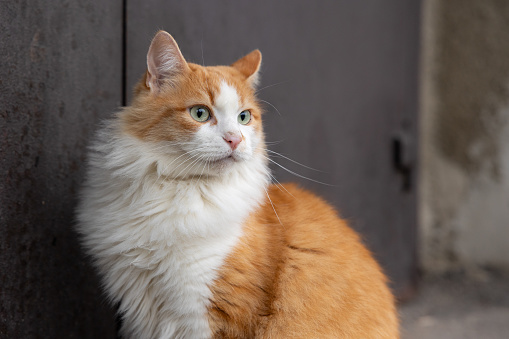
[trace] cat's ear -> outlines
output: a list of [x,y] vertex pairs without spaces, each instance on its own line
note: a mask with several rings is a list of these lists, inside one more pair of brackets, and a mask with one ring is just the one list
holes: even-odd
[[147,69],[146,84],[153,93],[157,93],[165,80],[171,80],[172,77],[185,72],[189,70],[189,67],[180,50],[176,42],[171,35],[164,31],[159,31],[152,40],[147,56]]
[[235,68],[239,71],[246,76],[247,80],[252,87],[256,87],[258,83],[259,79],[259,71],[261,63],[262,57],[261,53],[258,49],[251,52],[245,56],[233,63],[231,66]]

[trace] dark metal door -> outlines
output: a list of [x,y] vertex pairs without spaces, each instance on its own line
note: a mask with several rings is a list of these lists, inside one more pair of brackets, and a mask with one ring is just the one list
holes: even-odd
[[174,36],[188,61],[208,65],[229,63],[258,47],[263,53],[262,82],[259,97],[266,102],[265,128],[269,141],[282,141],[271,148],[305,165],[324,171],[313,171],[280,158],[275,160],[285,167],[304,176],[332,185],[328,186],[294,176],[276,165],[273,169],[279,181],[296,181],[329,199],[360,233],[388,273],[399,297],[411,290],[416,269],[416,184],[415,163],[417,144],[417,86],[420,1],[395,0],[385,1],[226,1],[197,1],[127,0],[127,87],[129,92],[144,71],[146,52],[151,38],[158,29],[165,29]]

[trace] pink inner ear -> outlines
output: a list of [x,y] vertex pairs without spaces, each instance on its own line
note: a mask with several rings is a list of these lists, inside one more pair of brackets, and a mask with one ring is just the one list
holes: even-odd
[[165,80],[171,80],[171,77],[184,71],[188,68],[187,63],[181,53],[177,44],[170,34],[160,30],[153,39],[147,54],[147,68],[148,72],[146,80],[146,85],[152,90],[157,91]]

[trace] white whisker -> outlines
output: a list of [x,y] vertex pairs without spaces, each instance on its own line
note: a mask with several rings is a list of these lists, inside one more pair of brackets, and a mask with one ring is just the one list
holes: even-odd
[[283,189],[290,195],[294,198],[296,197],[288,191],[284,186],[284,185],[281,184],[270,172],[269,175],[275,182],[276,187],[278,187],[282,192],[281,188]]
[[201,41],[201,45],[202,61],[202,66],[205,66],[204,56],[203,43],[203,38]]
[[276,83],[269,85],[265,86],[257,90],[255,93],[257,93],[265,89],[278,85],[283,84],[289,82],[287,81],[284,81]]
[[287,160],[299,165],[308,169],[319,172],[324,173],[326,173],[322,171],[317,169],[315,169],[313,168],[298,162],[277,152],[267,149],[266,148],[267,152],[268,152],[272,153]]
[[261,101],[265,103],[266,103],[274,108],[281,117],[281,113],[279,111],[274,105],[267,101],[259,99],[259,101]]
[[284,227],[284,226],[281,221],[277,213],[274,205],[270,197],[266,188],[264,188],[265,191],[271,205],[280,224]]
[[317,180],[306,177],[290,170],[283,166],[271,159],[267,157],[266,157],[269,161],[280,167],[290,173],[298,177],[314,182],[328,186],[333,187],[335,187],[335,185],[328,184]]
[[278,141],[265,141],[265,144],[270,145],[275,145],[279,144],[285,140],[280,140]]
[[[157,185],[161,181],[168,178],[168,176],[163,173],[176,161],[183,156],[185,156],[191,154],[191,156],[187,158],[182,161],[174,168],[175,170],[189,161],[195,158],[200,156],[200,154],[192,154],[193,152],[195,153],[203,149],[205,149],[205,147],[201,147],[186,152],[176,158],[164,167],[165,168],[159,172],[156,183]],[[172,178],[172,182],[173,182],[175,178]],[[184,170],[189,166],[189,164],[187,167],[182,170]]]
[[[196,163],[201,160],[200,155],[194,155],[190,157],[189,160],[194,159],[193,161],[177,174],[177,175],[173,177],[172,182],[179,177],[183,172],[184,171]],[[185,173],[187,174],[189,171]]]
[[274,185],[282,192],[283,192],[282,188],[280,187],[281,185],[273,175],[269,173],[269,175],[271,178]]

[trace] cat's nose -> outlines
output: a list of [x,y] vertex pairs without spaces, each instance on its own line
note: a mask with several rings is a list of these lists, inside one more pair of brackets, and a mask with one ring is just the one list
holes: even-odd
[[223,137],[224,140],[228,143],[232,150],[235,150],[242,140],[242,136],[237,134],[231,133],[226,133]]

